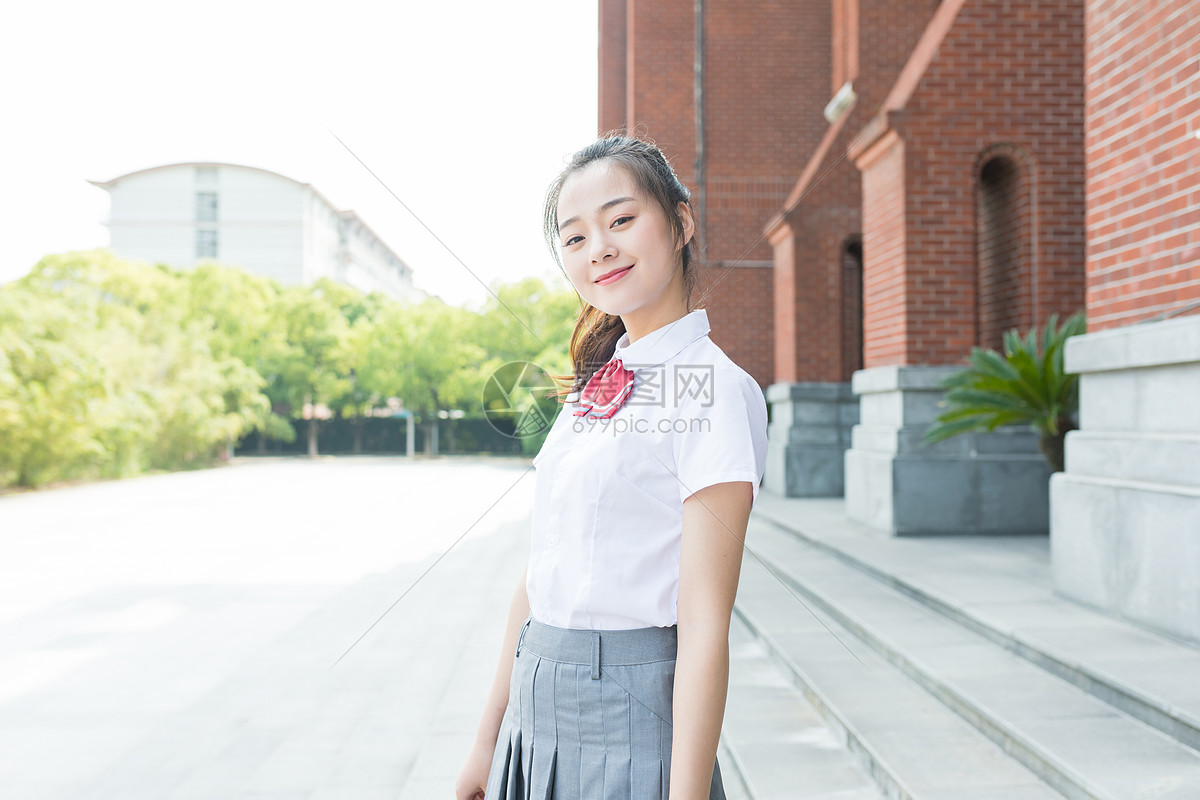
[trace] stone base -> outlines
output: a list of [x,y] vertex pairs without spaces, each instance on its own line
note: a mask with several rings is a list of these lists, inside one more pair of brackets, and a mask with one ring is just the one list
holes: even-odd
[[1048,482],[1053,470],[1039,451],[1037,434],[1029,425],[1003,426],[991,432],[969,433],[927,445],[921,439],[943,409],[938,404],[944,397],[941,381],[962,367],[890,365],[857,371],[852,378],[852,390],[859,396],[861,421],[852,430],[852,441],[844,462],[847,517],[893,535],[1046,533],[1049,526]]
[[1193,644],[1200,644],[1200,317],[1193,316],[1076,336],[1069,339],[1064,355],[1065,369],[1080,376],[1080,430],[1069,432],[1065,441],[1065,472],[1055,475],[1051,483],[1051,553],[1054,588],[1060,595]]
[[786,497],[841,497],[844,485],[844,456],[850,442],[850,430],[858,420],[858,400],[847,383],[798,382],[775,384],[767,388],[766,399],[771,408],[767,462],[763,486],[768,490]]

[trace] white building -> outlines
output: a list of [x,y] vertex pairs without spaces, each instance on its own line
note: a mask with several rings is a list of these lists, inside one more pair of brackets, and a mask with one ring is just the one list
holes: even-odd
[[227,163],[189,162],[142,169],[105,181],[88,181],[110,193],[110,249],[121,256],[184,268],[208,259],[274,279],[287,286],[307,285],[324,275],[365,292],[377,290],[401,302],[420,302],[427,294],[413,285],[411,269],[353,212],[339,210],[310,185],[264,169]]

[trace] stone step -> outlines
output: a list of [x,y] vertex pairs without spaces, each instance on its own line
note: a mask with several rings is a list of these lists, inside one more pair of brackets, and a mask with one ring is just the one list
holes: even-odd
[[[998,797],[997,788],[1024,783],[1020,798],[1065,796],[1074,800],[1119,800],[1125,798],[1200,797],[1200,754],[890,587],[772,525],[755,522],[748,541],[769,570],[750,556],[752,574],[738,597],[746,621],[831,713],[856,733],[868,760],[896,783],[897,795],[915,798]],[[830,621],[829,630],[854,634],[844,642],[862,659],[861,665],[825,631],[828,642],[813,643],[812,625],[796,600]],[[921,784],[923,778],[962,781],[950,795]],[[955,729],[948,717],[956,717],[962,741],[946,736]],[[992,753],[988,756],[980,743],[990,741]],[[960,757],[959,744],[973,748]]]
[[779,579],[747,552],[734,611],[798,687],[889,800],[1063,800],[1063,795],[1054,791],[996,745],[861,642],[820,608],[808,610]]
[[801,518],[769,500],[755,505],[755,515],[1010,652],[1021,657],[1193,749],[1200,752],[1200,679],[1200,648],[1088,608],[1055,594],[1049,562],[1049,542],[1046,537],[952,537],[909,539],[887,537],[845,519],[842,500],[807,502]]
[[766,649],[736,615],[730,623],[730,680],[719,755],[728,800],[885,800],[878,787],[864,771],[857,760],[777,664],[773,663]]
[[752,800],[740,767],[733,752],[729,747],[727,738],[723,732],[718,744],[717,757],[721,766],[723,782],[727,800]]

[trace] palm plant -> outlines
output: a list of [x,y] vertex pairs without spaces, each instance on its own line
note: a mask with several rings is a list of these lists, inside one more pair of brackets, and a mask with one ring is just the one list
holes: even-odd
[[1077,428],[1074,417],[1078,407],[1078,378],[1063,372],[1063,346],[1069,337],[1086,332],[1085,313],[1077,312],[1056,328],[1057,314],[1051,314],[1042,332],[1040,353],[1036,326],[1022,338],[1014,328],[1004,334],[1004,356],[992,349],[973,347],[968,360],[971,366],[944,379],[941,384],[947,391],[939,406],[951,405],[950,409],[939,416],[925,434],[924,442],[932,443],[966,432],[981,430],[991,431],[1002,425],[1026,422],[1039,432],[1039,448],[1056,472],[1064,469],[1064,440],[1067,432]]

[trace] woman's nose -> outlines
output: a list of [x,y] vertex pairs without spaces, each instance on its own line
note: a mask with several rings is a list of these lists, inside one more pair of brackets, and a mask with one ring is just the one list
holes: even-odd
[[607,257],[616,255],[616,249],[606,237],[602,236],[595,236],[591,242],[591,260],[595,263],[599,263]]

